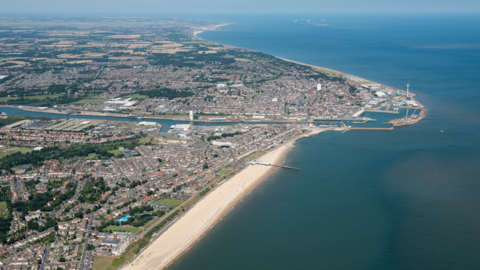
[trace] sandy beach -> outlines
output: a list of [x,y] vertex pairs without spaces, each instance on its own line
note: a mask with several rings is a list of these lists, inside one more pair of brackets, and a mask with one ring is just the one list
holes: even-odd
[[225,23],[223,24],[217,25],[210,29],[206,30],[198,31],[194,31],[194,35],[196,38],[197,34],[199,34],[205,31],[212,31],[219,27],[227,26],[228,25],[232,23]]
[[[230,209],[243,197],[268,175],[275,167],[259,165],[248,165],[248,167],[212,191],[200,201],[174,224],[169,228],[144,250],[141,255],[128,265],[121,269],[135,270],[152,269],[161,269],[165,267],[186,250],[205,233]],[[280,164],[286,154],[291,148],[295,142],[293,140],[265,154],[259,160],[273,164]],[[299,138],[322,132],[323,130],[317,129],[297,138]]]

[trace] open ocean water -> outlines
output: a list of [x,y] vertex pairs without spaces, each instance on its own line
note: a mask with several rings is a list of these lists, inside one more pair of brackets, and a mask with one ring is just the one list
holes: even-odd
[[[421,94],[418,99],[429,108],[428,118],[413,126],[397,128],[393,131],[370,131],[328,132],[317,136],[325,140],[303,139],[296,145],[307,150],[294,149],[287,156],[285,164],[300,167],[300,171],[278,170],[253,191],[189,250],[170,266],[168,270],[193,269],[322,269],[334,270],[377,269],[480,269],[480,30],[480,16],[476,14],[459,14],[418,15],[309,15],[204,16],[196,18],[232,22],[224,31],[201,33],[200,37],[225,44],[252,49],[293,60],[334,69],[404,90],[409,79],[412,92]],[[307,19],[318,21],[325,19],[326,26],[309,25]]]

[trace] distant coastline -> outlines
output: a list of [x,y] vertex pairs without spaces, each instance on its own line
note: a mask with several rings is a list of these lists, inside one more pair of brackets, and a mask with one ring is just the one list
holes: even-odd
[[217,25],[210,29],[202,30],[195,31],[194,30],[193,35],[198,38],[200,37],[197,37],[197,34],[204,33],[202,32],[208,31],[212,31],[216,29],[217,28],[225,26],[232,24],[233,23],[225,23]]

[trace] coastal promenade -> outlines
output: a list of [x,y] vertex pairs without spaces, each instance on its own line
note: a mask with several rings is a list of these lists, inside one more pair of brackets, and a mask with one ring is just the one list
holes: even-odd
[[[137,258],[122,269],[134,270],[153,269],[161,269],[165,267],[186,250],[205,233],[226,213],[242,198],[267,176],[275,167],[270,166],[250,165],[229,180],[225,182],[209,193],[200,201],[180,218],[149,245]],[[278,147],[258,158],[261,161],[273,164],[280,164],[286,154],[298,139],[320,133],[324,129],[314,129],[309,132],[298,137]]]

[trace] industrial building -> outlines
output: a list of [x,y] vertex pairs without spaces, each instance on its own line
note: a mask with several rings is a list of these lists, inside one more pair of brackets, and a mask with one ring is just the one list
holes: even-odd
[[42,130],[51,131],[66,131],[77,132],[81,132],[94,127],[95,126],[88,121],[81,119],[68,119],[65,121],[63,121],[47,127]]

